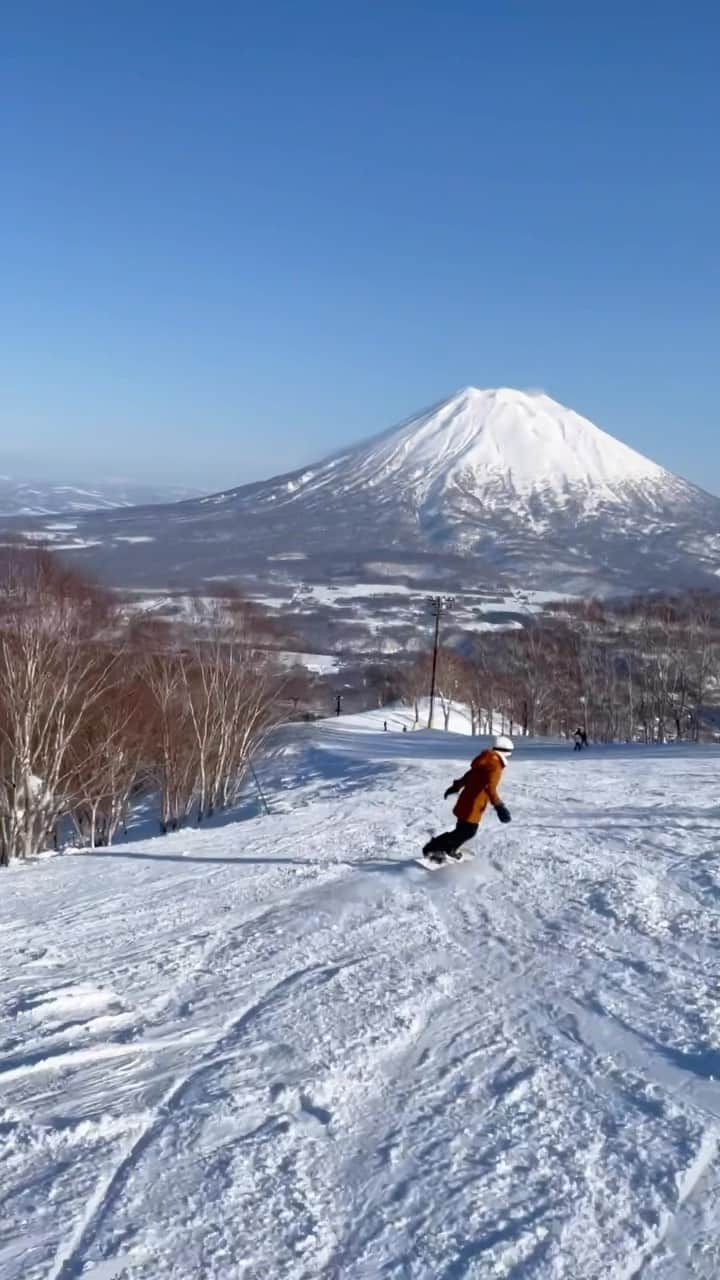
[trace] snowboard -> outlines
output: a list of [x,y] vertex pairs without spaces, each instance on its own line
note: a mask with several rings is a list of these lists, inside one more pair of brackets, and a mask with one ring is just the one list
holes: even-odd
[[464,862],[471,861],[474,855],[470,853],[465,853],[459,858],[454,858],[446,857],[443,861],[439,862],[433,861],[423,855],[413,860],[417,865],[428,871],[433,872],[459,866]]

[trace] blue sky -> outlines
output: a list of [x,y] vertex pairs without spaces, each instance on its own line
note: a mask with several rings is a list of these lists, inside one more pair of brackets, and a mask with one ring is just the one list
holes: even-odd
[[0,79],[3,84],[0,327],[0,461],[48,473],[95,477],[105,472],[216,487],[287,469],[390,424],[463,385],[541,387],[654,458],[720,493],[720,346],[718,5],[711,3],[444,0],[334,0],[266,0],[265,4],[73,0],[67,5],[29,0],[4,7]]

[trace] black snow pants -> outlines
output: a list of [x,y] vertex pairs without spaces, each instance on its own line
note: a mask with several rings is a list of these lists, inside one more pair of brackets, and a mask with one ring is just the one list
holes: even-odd
[[429,841],[423,849],[423,853],[443,853],[451,856],[458,851],[460,847],[472,839],[476,835],[479,824],[458,820],[455,829],[440,834]]

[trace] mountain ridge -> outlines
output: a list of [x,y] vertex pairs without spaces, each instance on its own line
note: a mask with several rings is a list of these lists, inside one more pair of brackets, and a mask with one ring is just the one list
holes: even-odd
[[[290,480],[291,497],[322,477],[335,479],[342,465],[353,467],[352,487],[378,482],[377,471],[384,467],[388,476],[409,462],[417,468],[428,469],[435,479],[449,459],[459,454],[468,470],[508,476],[515,490],[538,489],[537,476],[552,480],[554,488],[559,489],[558,474],[572,482],[583,482],[590,486],[611,480],[680,478],[543,393],[518,392],[508,388],[482,390],[470,386],[378,434],[324,457],[321,461],[253,483],[256,490]],[[508,442],[500,433],[509,429],[522,438],[508,461]],[[554,451],[554,468],[543,467],[543,452]],[[558,455],[558,448],[569,450],[566,460],[574,461],[573,473]],[[518,415],[536,419],[518,430]],[[238,492],[250,486],[239,486],[225,493]]]
[[0,518],[23,517],[40,517],[133,507],[144,505],[165,505],[199,496],[197,490],[177,484],[139,482],[120,478],[109,478],[96,482],[81,482],[41,480],[23,477],[6,472],[0,475]]
[[[411,587],[417,599],[430,589],[505,599],[517,590],[589,596],[717,585],[720,572],[720,500],[643,456],[544,393],[467,387],[391,428],[306,467],[176,504],[79,515],[52,530],[52,521],[2,521],[4,527],[46,541],[114,585],[136,590],[213,591],[228,582],[305,625],[320,601],[339,645],[368,618],[398,629]],[[388,597],[386,608],[379,603],[381,589]]]

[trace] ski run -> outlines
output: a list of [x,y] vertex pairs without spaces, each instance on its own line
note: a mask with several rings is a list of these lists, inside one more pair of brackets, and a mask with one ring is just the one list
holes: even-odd
[[413,862],[425,840],[451,820],[443,791],[479,747],[456,734],[379,732],[362,719],[284,729],[259,772],[272,812],[262,813],[251,788],[232,822],[160,838],[135,838],[109,851],[52,857],[1,873],[0,1098],[0,1277],[4,1280],[470,1280],[709,1280],[720,1275],[720,814],[717,750],[687,746],[572,750],[568,745],[520,744],[501,784],[512,825],[485,816],[469,860],[431,875]]

